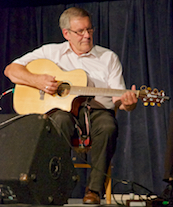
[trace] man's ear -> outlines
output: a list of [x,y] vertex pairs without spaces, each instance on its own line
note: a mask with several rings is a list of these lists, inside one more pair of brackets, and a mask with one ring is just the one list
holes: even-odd
[[64,28],[63,30],[62,28],[62,33],[65,39],[68,40],[69,40],[69,34],[68,30]]

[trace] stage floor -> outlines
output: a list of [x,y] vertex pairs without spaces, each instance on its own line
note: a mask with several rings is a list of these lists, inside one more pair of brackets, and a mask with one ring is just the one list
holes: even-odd
[[68,204],[63,205],[67,207],[72,207],[76,206],[77,207],[83,207],[84,206],[91,207],[89,206],[94,207],[98,206],[105,207],[109,207],[110,205],[110,207],[114,206],[114,207],[119,205],[116,205],[114,201],[113,200],[112,204],[106,204],[106,200],[104,199],[101,200],[101,204],[99,205],[92,205],[84,204],[82,203],[82,199],[69,199],[68,202]]
[[[135,207],[139,207],[141,206],[146,207],[144,206],[150,207],[155,206],[153,207],[158,207],[167,206],[172,207],[173,205],[162,205],[162,203],[160,203],[160,200],[157,200],[158,202],[151,203],[150,201],[145,201],[145,197],[144,195],[143,198],[144,200],[137,200],[137,199],[129,201],[129,195],[125,195],[123,199],[124,200],[120,199],[120,197],[122,198],[120,194],[115,194],[115,195],[111,197],[111,204],[106,204],[106,199],[101,199],[101,204],[99,205],[94,204],[96,205],[83,204],[83,202],[82,198],[69,198],[68,200],[68,204],[60,205],[53,205],[33,204],[35,205],[31,204],[14,203],[8,204],[10,203],[0,204],[0,207],[63,207],[61,206],[66,207],[99,207],[97,206],[104,207],[128,207],[126,206]],[[157,201],[153,198],[153,201]],[[127,206],[126,204],[127,201]]]
[[[114,202],[111,204],[106,204],[106,200],[104,199],[101,200],[101,204],[99,205],[94,205],[82,204],[82,199],[69,199],[68,202],[68,204],[65,204],[62,206],[67,207],[85,207],[83,206],[90,207],[99,207],[97,206],[104,207],[117,207],[120,205],[116,205]],[[23,204],[0,204],[0,207],[61,207],[58,205],[39,205]]]
[[167,206],[172,207],[173,205],[164,205],[159,202],[157,203],[134,203],[133,201],[133,204],[128,203],[128,205],[119,205],[112,201],[112,204],[106,204],[106,200],[105,199],[101,200],[101,204],[99,205],[94,205],[82,204],[82,199],[69,199],[68,202],[68,204],[60,205],[40,205],[24,204],[0,204],[0,207],[85,207],[104,207],[129,207],[127,206],[134,207],[152,207],[152,206],[156,207],[160,207]]

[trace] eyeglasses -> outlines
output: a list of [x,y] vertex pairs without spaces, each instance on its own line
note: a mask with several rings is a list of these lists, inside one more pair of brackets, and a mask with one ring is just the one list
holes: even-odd
[[72,31],[74,30],[68,29],[68,30],[80,36],[84,36],[84,35],[86,31],[90,34],[93,34],[94,30],[94,28],[90,28],[86,29],[77,31]]

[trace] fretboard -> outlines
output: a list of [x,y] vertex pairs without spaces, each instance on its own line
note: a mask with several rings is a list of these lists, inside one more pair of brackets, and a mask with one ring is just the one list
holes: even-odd
[[[131,90],[115,89],[103,88],[87,87],[71,86],[70,92],[71,96],[72,94],[75,95],[93,96],[111,96],[111,97],[115,96],[119,97],[123,94],[128,91],[132,91]],[[137,96],[138,92],[139,91],[133,91]]]

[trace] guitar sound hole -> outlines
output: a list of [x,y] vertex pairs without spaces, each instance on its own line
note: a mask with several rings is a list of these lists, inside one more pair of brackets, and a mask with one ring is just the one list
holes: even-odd
[[57,94],[62,97],[64,97],[68,95],[70,91],[70,84],[66,82],[62,83],[59,85],[59,86],[57,90]]

